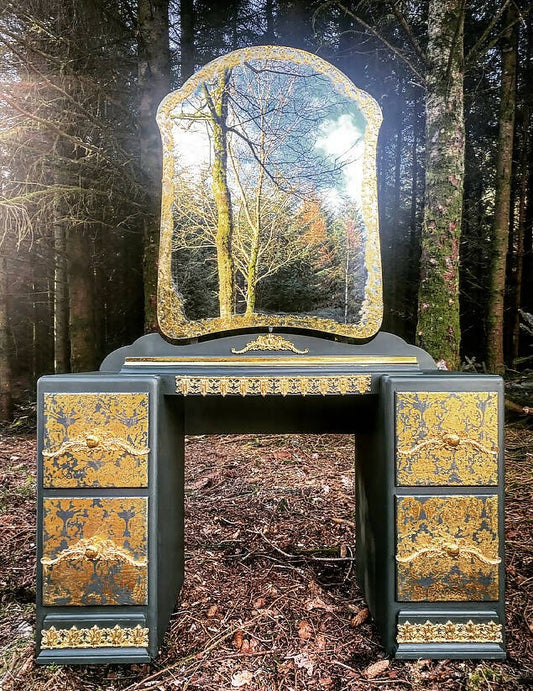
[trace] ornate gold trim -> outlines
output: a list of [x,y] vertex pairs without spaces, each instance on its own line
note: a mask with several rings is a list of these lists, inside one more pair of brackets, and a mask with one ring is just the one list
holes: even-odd
[[485,564],[496,565],[501,563],[501,558],[489,558],[477,549],[466,545],[451,541],[442,540],[431,544],[405,557],[396,556],[396,561],[400,563],[409,563],[423,555],[433,553],[440,556],[455,557],[462,555],[467,555],[474,556]]
[[146,557],[136,560],[123,550],[117,547],[115,543],[111,540],[94,537],[95,538],[82,539],[72,546],[64,550],[55,558],[51,559],[41,558],[41,564],[46,565],[53,565],[64,561],[68,561],[80,559],[83,560],[116,562],[117,560],[125,562],[134,566],[142,567],[147,565],[147,561]]
[[147,455],[150,451],[150,447],[136,448],[127,442],[121,439],[106,437],[100,437],[97,435],[88,434],[83,436],[64,441],[59,448],[54,450],[48,449],[43,449],[42,455],[47,458],[55,458],[60,456],[69,450],[91,449],[96,448],[107,450],[115,450],[120,449],[125,451],[134,456],[142,456]]
[[428,620],[423,623],[411,623],[407,621],[398,625],[397,634],[397,642],[409,644],[434,643],[459,643],[463,642],[478,643],[503,643],[502,625],[495,622],[474,623],[471,619],[467,623],[447,621],[440,623]]
[[149,629],[138,625],[133,628],[121,627],[117,625],[112,628],[102,628],[96,626],[80,629],[73,625],[70,629],[57,629],[53,626],[42,630],[41,649],[81,648],[124,647],[147,647],[149,643]]
[[125,366],[152,366],[156,365],[168,367],[177,366],[183,367],[210,366],[216,365],[225,366],[288,366],[345,365],[367,366],[386,365],[417,365],[419,360],[414,356],[314,356],[302,358],[288,357],[262,356],[239,357],[227,356],[198,356],[194,358],[185,356],[167,357],[126,357]]
[[409,457],[427,447],[443,448],[450,449],[469,445],[477,450],[487,454],[498,456],[498,451],[490,449],[486,447],[474,439],[464,437],[454,434],[445,434],[440,436],[430,437],[409,449],[399,449],[397,454]]
[[279,335],[268,333],[270,334],[261,334],[255,339],[247,343],[245,347],[240,350],[233,348],[230,351],[235,354],[243,354],[250,351],[290,351],[299,354],[305,354],[309,352],[307,348],[303,350],[299,350],[293,343]]
[[230,395],[244,396],[249,395],[282,395],[339,395],[369,393],[371,389],[371,375],[359,375],[355,376],[293,377],[216,377],[176,377],[176,393],[183,395],[219,395],[223,396]]
[[[380,107],[370,95],[356,87],[342,72],[318,56],[301,50],[278,46],[255,46],[237,50],[213,60],[196,73],[178,90],[167,95],[159,106],[157,116],[163,147],[162,195],[157,307],[158,321],[162,332],[171,339],[182,339],[229,330],[258,327],[278,327],[311,329],[353,338],[370,338],[380,329],[383,313],[381,263],[379,235],[376,165],[377,140],[382,119]],[[212,79],[224,68],[230,68],[253,59],[285,60],[308,65],[321,74],[328,74],[339,90],[357,103],[366,120],[361,212],[368,234],[365,256],[367,279],[365,295],[358,323],[344,324],[328,318],[287,315],[280,316],[257,314],[194,320],[187,319],[182,302],[174,287],[171,270],[173,218],[172,208],[175,201],[172,110],[178,102],[190,96],[202,80]]]

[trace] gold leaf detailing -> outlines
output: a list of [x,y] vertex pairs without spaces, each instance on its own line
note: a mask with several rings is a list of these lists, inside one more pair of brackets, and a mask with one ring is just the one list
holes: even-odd
[[430,496],[404,496],[396,498],[397,552],[396,560],[397,580],[397,600],[402,601],[432,602],[439,601],[493,601],[499,599],[499,575],[501,559],[499,558],[498,497],[494,495],[482,496],[472,495]]
[[436,437],[430,437],[409,449],[402,450],[398,450],[398,454],[405,456],[410,456],[417,453],[427,447],[446,448],[456,448],[465,445],[469,445],[482,452],[487,454],[498,455],[498,451],[490,449],[481,444],[476,440],[468,438],[462,438],[454,434],[447,434]]
[[495,622],[475,623],[470,620],[465,623],[448,621],[441,623],[432,622],[428,620],[423,623],[411,623],[407,621],[398,625],[397,640],[398,644],[445,643],[451,642],[456,643],[468,642],[473,643],[503,643],[502,625]]
[[76,393],[45,393],[43,399],[43,486],[58,488],[75,487],[146,487],[148,482],[149,394],[145,392],[80,392]]
[[278,335],[268,333],[270,334],[261,334],[256,339],[249,341],[243,349],[239,350],[232,348],[231,352],[235,354],[243,354],[250,351],[290,351],[299,354],[305,354],[309,352],[307,348],[303,350],[299,350],[292,342]]
[[423,555],[432,553],[452,557],[457,557],[461,555],[470,555],[475,557],[486,564],[496,565],[501,563],[501,558],[490,558],[484,555],[477,549],[453,542],[442,542],[428,545],[405,557],[396,556],[396,561],[400,563],[409,563]]
[[298,377],[187,377],[176,376],[176,393],[184,395],[219,395],[223,396],[230,395],[244,396],[249,395],[279,395],[283,396],[292,395],[333,395],[360,394],[369,393],[371,389],[371,375],[358,375],[354,376]]
[[79,449],[96,448],[107,450],[115,450],[120,449],[125,451],[134,456],[142,456],[147,455],[150,451],[150,447],[136,448],[121,439],[109,438],[102,439],[94,435],[87,435],[64,441],[60,447],[54,450],[44,449],[41,454],[46,458],[55,458],[63,455],[66,451]]
[[396,393],[396,478],[399,485],[411,486],[444,485],[498,485],[498,460],[500,440],[499,394],[495,391],[488,392],[400,391]]
[[126,552],[120,549],[110,540],[98,538],[91,538],[89,539],[81,539],[74,545],[62,551],[57,557],[52,559],[42,558],[40,563],[47,566],[60,563],[64,561],[83,560],[88,559],[92,561],[96,560],[110,562],[122,561],[132,565],[141,567],[147,565],[146,557],[136,560]]
[[121,627],[117,625],[112,628],[101,628],[96,625],[90,628],[78,629],[75,625],[68,629],[57,629],[53,626],[42,630],[41,649],[80,648],[123,647],[147,647],[149,643],[149,629],[138,625],[133,628]]

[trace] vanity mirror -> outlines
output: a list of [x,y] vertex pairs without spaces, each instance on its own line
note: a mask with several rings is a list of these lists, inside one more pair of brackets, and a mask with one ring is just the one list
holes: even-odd
[[299,50],[270,46],[241,49],[211,62],[163,100],[158,112],[164,159],[158,304],[160,330],[171,339],[184,339],[217,332],[268,326],[311,329],[356,339],[369,338],[378,331],[382,318],[381,273],[379,248],[375,158],[381,114],[377,103],[334,67],[318,57]]

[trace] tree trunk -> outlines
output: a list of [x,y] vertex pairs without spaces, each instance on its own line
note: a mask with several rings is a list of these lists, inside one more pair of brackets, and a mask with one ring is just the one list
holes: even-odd
[[180,41],[180,53],[181,57],[180,64],[181,85],[193,74],[195,65],[194,32],[194,7],[193,0],[180,0],[180,20],[181,24]]
[[10,362],[10,342],[7,297],[9,283],[7,273],[7,261],[4,245],[0,252],[0,422],[10,421],[12,416],[12,372]]
[[68,332],[69,312],[66,246],[65,228],[60,224],[54,224],[54,257],[55,261],[54,272],[53,316],[54,328],[54,371],[56,374],[69,372],[69,336]]
[[144,223],[144,244],[143,271],[145,302],[145,331],[154,331],[157,326],[157,268],[159,241],[159,228],[162,162],[160,135],[155,118],[158,105],[170,89],[168,0],[138,0],[138,66],[140,155],[141,165],[145,176],[147,197],[148,201]]
[[516,20],[516,8],[512,2],[506,13],[506,23],[508,27],[505,31],[502,41],[502,62],[500,111],[497,156],[497,170],[491,270],[488,298],[488,308],[487,323],[488,327],[486,364],[489,371],[500,373],[504,371],[504,339],[503,335],[507,253],[509,240],[514,126],[516,103],[516,72],[518,29],[518,24],[511,25]]
[[430,0],[428,18],[428,68],[426,106],[426,172],[425,205],[422,233],[421,274],[418,304],[417,344],[428,351],[444,368],[456,369],[460,361],[459,268],[459,250],[462,215],[464,168],[463,58],[464,0]]
[[215,240],[217,256],[217,265],[219,284],[219,310],[221,319],[232,317],[234,290],[234,269],[231,249],[233,228],[233,223],[230,192],[227,181],[227,129],[226,124],[228,104],[228,92],[226,87],[231,73],[225,69],[214,92],[211,97],[204,86],[212,121],[214,159],[212,169],[212,190],[217,212],[217,231]]
[[94,313],[92,256],[92,245],[86,231],[79,229],[69,229],[67,236],[69,295],[69,323],[71,350],[70,356],[72,372],[92,371],[97,368],[97,354]]

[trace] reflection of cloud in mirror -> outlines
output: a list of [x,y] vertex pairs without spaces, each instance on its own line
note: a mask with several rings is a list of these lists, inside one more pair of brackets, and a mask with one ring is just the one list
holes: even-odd
[[363,171],[361,159],[363,155],[364,145],[363,132],[356,124],[351,114],[342,114],[335,120],[328,120],[323,123],[320,128],[322,135],[317,138],[315,147],[322,150],[328,156],[334,159],[335,166],[341,168],[344,184],[342,191],[335,187],[328,188],[322,192],[326,203],[333,209],[338,209],[346,197],[355,202],[360,202],[363,176]]
[[173,123],[174,152],[180,175],[187,174],[191,178],[200,178],[203,169],[211,164],[211,145],[210,140],[205,122],[187,122],[185,127],[182,120]]

